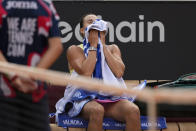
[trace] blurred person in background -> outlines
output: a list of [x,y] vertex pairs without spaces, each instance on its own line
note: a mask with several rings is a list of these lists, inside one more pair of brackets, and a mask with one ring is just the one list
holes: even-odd
[[[53,64],[60,55],[63,50],[62,44],[60,38],[60,33],[58,29],[58,25],[59,17],[54,7],[52,2],[49,0],[19,0],[15,1],[11,0],[0,0],[0,61],[9,62],[24,65],[47,69]],[[49,131],[48,108],[48,102],[47,97],[46,84],[42,82],[33,80],[29,77],[19,77],[11,72],[8,74],[1,74],[0,79],[0,131]]]

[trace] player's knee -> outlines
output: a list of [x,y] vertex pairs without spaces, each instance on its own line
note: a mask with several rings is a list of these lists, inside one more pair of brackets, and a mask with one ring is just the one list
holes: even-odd
[[138,106],[134,104],[135,105],[131,105],[129,109],[127,109],[125,118],[126,122],[127,120],[131,120],[134,119],[135,120],[140,118],[140,111]]
[[136,105],[134,105],[133,108],[133,113],[139,116],[140,115],[140,111],[138,106]]
[[95,105],[97,106],[93,106],[91,109],[90,114],[93,115],[104,115],[104,107],[101,105]]
[[90,113],[90,120],[97,121],[101,121],[103,119],[104,115],[104,107],[101,105],[97,105],[93,107],[92,106]]

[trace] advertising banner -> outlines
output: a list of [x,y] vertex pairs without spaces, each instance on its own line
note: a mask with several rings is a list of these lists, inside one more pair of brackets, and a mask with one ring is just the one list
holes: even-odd
[[196,14],[195,16],[196,8],[196,2],[147,2],[141,1],[135,2],[131,1],[117,2],[106,2],[102,1],[96,2],[81,2],[77,1],[73,2],[67,1],[56,1],[54,4],[61,19],[59,24],[59,28],[61,32],[63,45],[65,50],[62,55],[54,65],[52,69],[68,72],[66,54],[66,50],[69,46],[81,44],[83,39],[79,32],[80,28],[79,23],[82,16],[89,13],[93,13],[109,23],[109,31],[107,35],[107,44],[116,44],[120,48],[123,60],[125,64],[126,68],[124,76],[124,79],[135,80],[149,79],[158,80],[162,79],[173,80],[177,79],[180,75],[195,72],[196,62],[195,58],[196,56]]

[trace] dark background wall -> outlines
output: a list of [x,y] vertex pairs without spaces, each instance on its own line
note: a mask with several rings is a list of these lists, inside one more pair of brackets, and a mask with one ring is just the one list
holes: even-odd
[[[137,79],[177,79],[180,75],[188,73],[195,72],[196,62],[195,58],[196,56],[196,14],[195,16],[196,8],[196,2],[130,2],[77,2],[56,1],[54,4],[61,18],[61,22],[65,22],[69,25],[64,24],[63,26],[59,27],[62,32],[64,28],[66,32],[62,34],[62,38],[68,38],[63,44],[65,50],[63,54],[53,66],[52,69],[68,72],[66,54],[66,49],[71,45],[76,44],[80,44],[81,42],[77,40],[75,33],[75,28],[78,23],[81,16],[87,13],[91,12],[102,16],[103,19],[111,22],[114,27],[114,40],[108,40],[108,44],[114,43],[118,45],[122,53],[122,57],[125,63],[126,67],[124,78],[132,80]],[[116,35],[116,27],[123,22],[130,23],[135,22],[136,26],[136,34],[136,40],[135,42],[131,40],[126,42],[120,41]],[[156,21],[163,24],[164,30],[164,40],[162,43],[160,40],[160,32],[159,28],[153,28],[153,38],[151,42],[148,42],[147,37],[149,35],[148,30],[148,26],[147,22],[154,22]],[[127,27],[123,27],[121,30],[121,36],[129,39],[129,35],[130,36],[134,34],[133,28]],[[139,34],[142,33],[139,29],[139,23],[144,23],[144,42],[139,42]],[[145,19],[141,20],[139,17],[139,15],[143,15]],[[107,38],[112,37],[109,33]],[[71,40],[68,40],[69,35]]]

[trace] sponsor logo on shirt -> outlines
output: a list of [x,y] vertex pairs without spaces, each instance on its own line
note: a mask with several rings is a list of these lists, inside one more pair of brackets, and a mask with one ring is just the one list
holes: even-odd
[[6,9],[9,9],[7,10],[12,9],[34,9],[34,10],[38,9],[38,6],[36,2],[32,1],[8,1],[6,7]]

